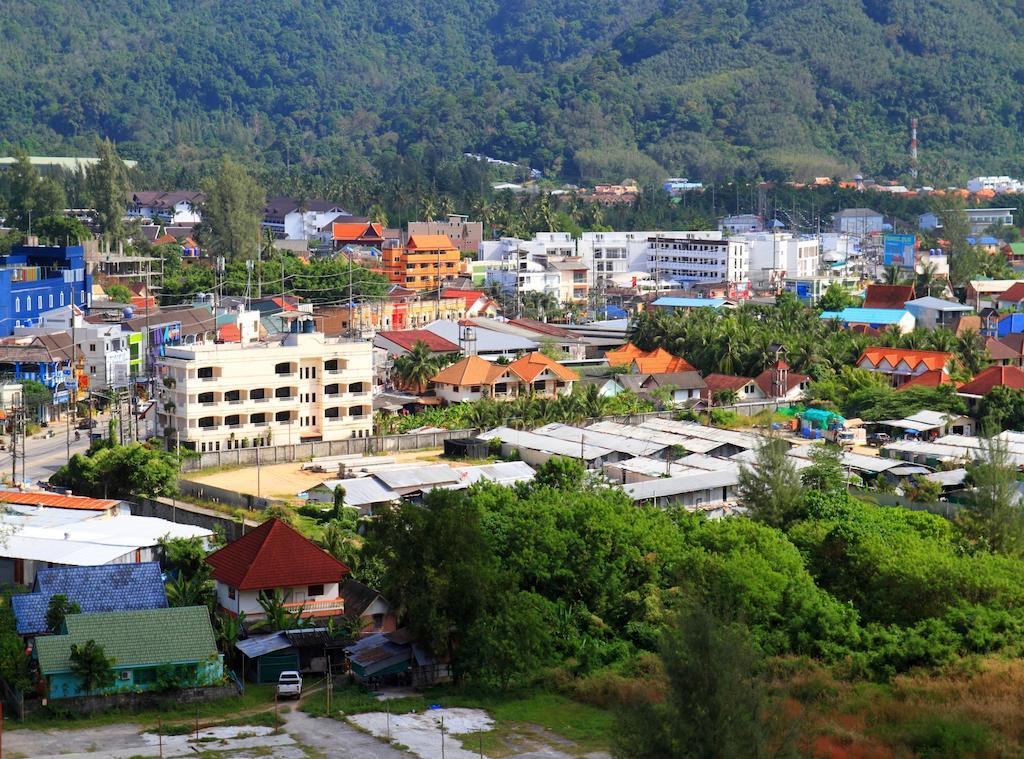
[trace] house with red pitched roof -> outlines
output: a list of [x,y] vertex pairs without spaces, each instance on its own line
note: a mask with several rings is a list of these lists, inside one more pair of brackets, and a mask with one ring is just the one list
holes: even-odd
[[1024,282],[1017,282],[1010,287],[997,297],[997,307],[1001,310],[1008,310],[1018,312],[1024,311]]
[[349,568],[285,523],[274,518],[208,556],[205,561],[212,567],[217,605],[227,614],[236,617],[244,612],[249,619],[264,618],[266,614],[259,601],[261,594],[279,593],[289,613],[299,613],[302,618],[339,616],[344,614],[345,608],[341,587]]
[[713,402],[717,393],[722,390],[731,390],[737,393],[737,403],[769,400],[769,396],[759,385],[755,378],[713,373],[704,378],[706,386],[700,395],[703,399]]
[[332,247],[336,251],[348,245],[372,247],[381,247],[384,242],[384,233],[382,224],[374,222],[358,220],[354,221],[332,221],[330,227]]
[[442,354],[459,353],[461,350],[459,346],[429,330],[421,329],[412,329],[408,330],[388,330],[376,332],[373,342],[375,347],[385,350],[392,356],[401,356],[409,354],[417,343],[424,342],[433,354]]
[[991,366],[978,374],[969,382],[959,387],[958,394],[966,398],[970,401],[975,401],[988,394],[996,387],[1005,387],[1016,390],[1024,390],[1024,370],[1011,366]]
[[911,378],[895,389],[901,391],[914,387],[926,387],[933,388],[945,385],[951,385],[956,386],[957,384],[946,371],[938,370],[928,370]]
[[904,310],[906,302],[914,299],[914,290],[913,285],[897,285],[869,284],[866,289],[865,297],[862,308],[872,308]]
[[810,377],[792,371],[788,364],[780,358],[771,366],[767,368],[753,380],[768,398],[790,401],[801,400],[810,382]]

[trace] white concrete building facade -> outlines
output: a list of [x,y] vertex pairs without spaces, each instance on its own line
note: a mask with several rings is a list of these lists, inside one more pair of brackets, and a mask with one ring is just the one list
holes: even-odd
[[764,232],[741,235],[730,239],[740,239],[748,242],[750,279],[777,284],[785,277],[809,277],[817,274],[821,259],[821,241],[815,237],[799,237],[789,233],[772,233]]
[[747,241],[733,238],[714,240],[665,236],[650,239],[651,255],[650,269],[659,277],[666,276],[684,286],[702,283],[724,282],[744,288],[749,282],[749,247]]
[[184,447],[201,452],[274,444],[367,437],[372,433],[372,393],[373,375],[372,344],[327,337],[310,329],[312,321],[294,324],[299,329],[268,342],[211,344],[168,347],[156,366],[163,381],[162,396],[158,404],[159,427]]

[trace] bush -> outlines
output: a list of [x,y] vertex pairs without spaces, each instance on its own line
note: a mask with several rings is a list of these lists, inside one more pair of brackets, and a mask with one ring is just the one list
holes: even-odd
[[926,759],[953,759],[961,757],[977,755],[985,751],[991,743],[991,738],[987,730],[978,724],[935,715],[919,716],[904,726],[901,739],[916,755]]

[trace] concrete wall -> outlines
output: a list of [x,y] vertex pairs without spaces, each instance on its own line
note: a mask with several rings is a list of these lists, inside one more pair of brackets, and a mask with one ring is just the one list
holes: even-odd
[[222,532],[229,542],[240,538],[246,530],[254,528],[259,523],[248,521],[244,524],[226,514],[185,502],[162,498],[160,499],[142,499],[132,503],[131,510],[133,515],[156,517],[168,520],[180,524],[186,524]]
[[[51,702],[53,708],[70,712],[90,714],[115,710],[138,711],[136,710],[161,708],[184,703],[197,703],[238,696],[238,691],[235,685],[224,685],[211,687],[186,689],[161,693],[151,692],[114,694],[105,696],[87,696],[57,699]],[[39,700],[26,700],[24,705],[26,714],[48,710]]]

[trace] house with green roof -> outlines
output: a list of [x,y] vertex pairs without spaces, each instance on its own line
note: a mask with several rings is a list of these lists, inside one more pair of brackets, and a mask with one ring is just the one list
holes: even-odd
[[[51,699],[160,689],[170,681],[180,687],[200,687],[220,684],[224,674],[222,657],[218,652],[208,610],[203,606],[152,609],[88,614],[74,614],[66,616],[63,634],[36,638],[34,654]],[[84,692],[80,677],[73,673],[70,661],[72,645],[85,645],[90,639],[102,646],[107,657],[113,660],[114,683],[101,691]]]

